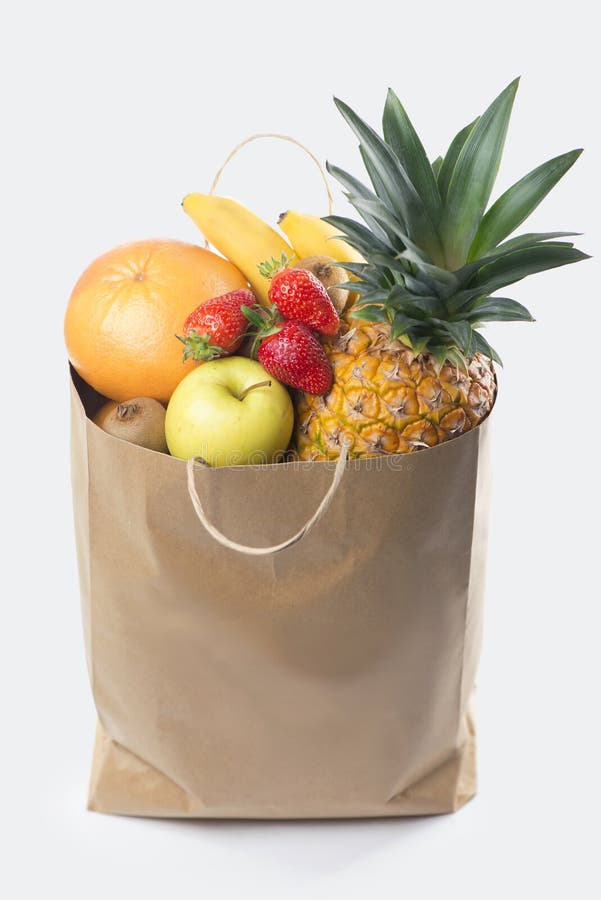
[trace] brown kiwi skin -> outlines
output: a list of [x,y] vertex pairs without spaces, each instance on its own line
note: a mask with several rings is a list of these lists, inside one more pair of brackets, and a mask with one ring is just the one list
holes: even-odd
[[103,430],[115,437],[157,452],[168,452],[165,434],[165,408],[157,401],[151,398],[139,397],[118,404],[98,423]]
[[349,302],[350,294],[348,290],[334,287],[334,285],[348,281],[349,275],[342,267],[338,265],[335,259],[321,255],[302,258],[294,267],[308,270],[314,274],[327,290],[331,300],[339,315],[343,313]]
[[102,428],[104,422],[109,414],[117,407],[118,403],[116,401],[108,400],[103,403],[103,404],[93,416],[92,419],[95,424]]

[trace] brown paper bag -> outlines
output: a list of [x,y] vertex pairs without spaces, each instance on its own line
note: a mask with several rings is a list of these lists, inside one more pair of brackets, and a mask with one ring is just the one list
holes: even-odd
[[[223,546],[199,522],[186,486],[186,462],[114,439],[89,421],[98,397],[73,372],[72,405],[73,490],[87,660],[99,720],[88,807],[102,812],[157,816],[280,818],[383,816],[450,812],[459,808],[476,793],[475,740],[470,706],[480,646],[488,497],[487,424],[444,445],[410,455],[347,462],[327,513],[292,548],[254,557]],[[334,464],[319,462],[193,470],[193,480],[208,520],[231,540],[256,546],[279,544],[309,520],[333,482]]]

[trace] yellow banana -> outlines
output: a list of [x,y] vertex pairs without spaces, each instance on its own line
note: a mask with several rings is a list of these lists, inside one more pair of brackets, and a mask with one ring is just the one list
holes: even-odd
[[280,217],[278,225],[289,239],[297,256],[302,259],[309,256],[320,255],[327,256],[341,262],[364,262],[362,256],[352,247],[344,241],[333,236],[340,233],[337,228],[314,215],[300,213],[293,210],[289,210]]
[[184,210],[192,219],[212,245],[238,268],[246,277],[260,300],[267,304],[268,298],[269,280],[260,274],[257,267],[263,262],[272,258],[280,259],[283,253],[288,258],[294,258],[294,252],[291,246],[271,227],[247,208],[233,199],[196,193],[186,195],[182,203]]

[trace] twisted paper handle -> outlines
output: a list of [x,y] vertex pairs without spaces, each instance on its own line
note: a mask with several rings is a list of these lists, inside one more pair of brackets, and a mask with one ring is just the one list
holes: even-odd
[[[318,168],[326,190],[328,205],[328,215],[333,215],[333,199],[329,183],[327,174],[322,164],[312,151],[294,137],[287,135],[276,133],[257,133],[250,136],[235,146],[228,155],[215,175],[209,190],[209,195],[214,194],[219,181],[225,169],[234,156],[243,148],[247,145],[253,142],[264,138],[282,140],[296,145],[310,157]],[[205,238],[205,247],[209,249],[209,242]]]
[[233,541],[216,528],[209,520],[203,507],[195,485],[194,468],[196,462],[206,468],[206,463],[199,458],[190,458],[187,462],[187,478],[188,490],[192,504],[199,520],[205,529],[218,543],[227,548],[247,555],[258,556],[273,555],[293,546],[302,540],[320,520],[330,506],[342,479],[348,454],[348,446],[344,443],[337,461],[332,482],[328,490],[315,512],[299,531],[286,540],[276,545],[265,547],[253,547]]
[[[195,485],[194,468],[197,463],[204,468],[206,464],[204,460],[193,457],[187,460],[187,482],[190,499],[199,520],[205,529],[218,543],[227,548],[243,554],[255,556],[273,555],[297,544],[319,521],[329,508],[342,479],[348,454],[348,446],[344,444],[337,462],[332,483],[312,517],[292,536],[279,544],[267,547],[253,547],[233,541],[221,532],[210,522],[203,507]],[[256,140],[270,138],[286,141],[294,144],[304,151],[314,162],[318,168],[326,190],[329,216],[333,211],[333,200],[326,172],[318,158],[303,144],[291,136],[275,133],[258,133],[250,136],[233,148],[215,175],[209,191],[210,196],[214,193],[223,172],[234,156],[245,146]],[[208,250],[209,242],[205,239],[205,245]]]

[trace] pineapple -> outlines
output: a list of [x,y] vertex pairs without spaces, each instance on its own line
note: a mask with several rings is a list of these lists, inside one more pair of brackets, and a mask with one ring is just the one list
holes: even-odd
[[573,150],[542,164],[513,185],[486,211],[498,169],[518,81],[511,82],[480,117],[457,133],[444,157],[431,163],[398,97],[389,90],[383,116],[383,139],[339,99],[335,104],[360,141],[361,154],[372,188],[330,163],[327,170],[337,179],[364,223],[336,215],[325,218],[364,259],[362,263],[339,263],[356,279],[341,285],[360,297],[344,316],[340,335],[323,343],[334,370],[334,385],[326,396],[301,395],[297,404],[297,447],[301,459],[336,459],[344,442],[351,458],[411,452],[443,443],[477,426],[489,413],[497,396],[494,364],[502,361],[479,330],[486,322],[533,320],[528,310],[515,300],[495,293],[528,275],[588,258],[567,240],[573,232],[530,233],[509,238],[573,164],[582,151]]

